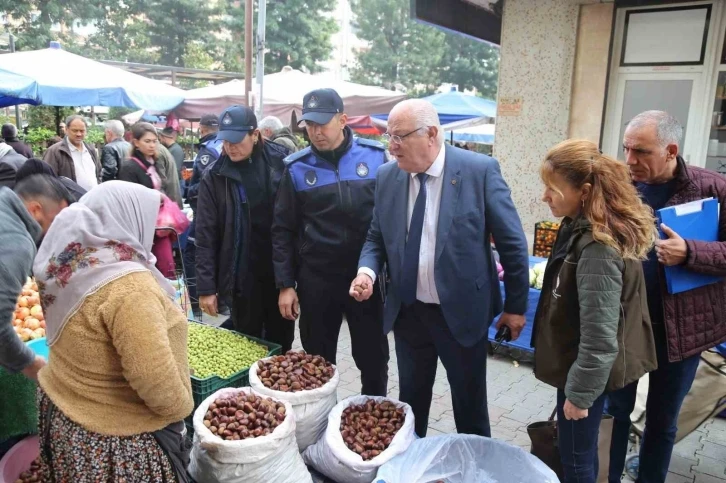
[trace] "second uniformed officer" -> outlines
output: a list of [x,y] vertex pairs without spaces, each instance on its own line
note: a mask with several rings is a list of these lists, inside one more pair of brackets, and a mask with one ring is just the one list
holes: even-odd
[[309,353],[320,355],[335,364],[339,332],[344,314],[350,329],[353,359],[361,373],[363,394],[385,396],[387,392],[388,342],[383,333],[383,305],[379,290],[374,290],[375,296],[360,304],[348,295],[348,286],[356,274],[358,260],[372,217],[376,171],[386,160],[384,145],[378,142],[354,137],[352,131],[346,124],[343,101],[333,89],[318,89],[304,96],[302,117],[312,146],[286,157],[286,166],[277,196],[272,231],[274,269],[277,286],[280,290],[279,303],[282,316],[293,321],[300,315],[300,334],[303,347]]
[[[199,190],[203,175],[220,157],[222,149],[222,141],[217,139],[217,133],[219,128],[218,115],[208,114],[201,117],[199,125],[200,142],[196,146],[198,152],[193,164],[193,174],[186,192],[186,198],[195,216],[190,225],[187,243],[183,253],[185,274],[191,303],[195,318],[201,321],[201,313],[198,301],[195,264],[196,256],[196,215]],[[219,307],[220,312],[223,310],[228,312],[227,308]]]

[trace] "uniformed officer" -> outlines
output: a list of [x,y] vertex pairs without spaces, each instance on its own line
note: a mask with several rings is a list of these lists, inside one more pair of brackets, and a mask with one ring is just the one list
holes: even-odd
[[[203,175],[217,160],[220,156],[222,151],[222,141],[217,139],[219,124],[218,116],[211,114],[202,116],[199,125],[200,142],[196,145],[197,155],[193,164],[193,174],[187,189],[186,199],[193,211],[196,219],[196,211],[199,188]],[[201,317],[196,286],[196,272],[195,268],[196,250],[195,242],[196,232],[196,223],[193,219],[189,229],[187,242],[184,252],[184,267],[188,290],[191,301],[192,308],[197,319]],[[229,313],[227,308],[219,308],[223,310]]]
[[338,338],[344,314],[350,331],[353,357],[361,373],[363,394],[385,396],[387,392],[388,342],[383,333],[383,304],[379,289],[368,301],[359,304],[347,294],[350,281],[356,276],[358,259],[372,218],[376,171],[386,160],[384,145],[378,142],[355,137],[347,122],[343,101],[333,89],[318,89],[304,96],[302,118],[312,146],[286,157],[286,166],[277,196],[272,231],[273,255],[276,283],[280,290],[279,305],[282,316],[293,321],[300,315],[300,335],[304,349],[309,353],[321,355],[335,364]]

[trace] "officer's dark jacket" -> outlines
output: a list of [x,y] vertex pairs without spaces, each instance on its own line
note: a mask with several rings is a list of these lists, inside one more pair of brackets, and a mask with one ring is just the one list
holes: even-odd
[[[249,258],[251,230],[250,214],[245,192],[239,172],[231,166],[232,162],[227,155],[223,155],[204,174],[200,185],[197,211],[195,215],[196,231],[196,273],[197,291],[200,296],[217,294],[228,301],[234,294],[234,290],[242,291],[250,262]],[[283,159],[291,152],[284,147],[271,142],[263,142],[262,148],[251,160],[268,171],[268,194],[273,199],[278,188],[284,169]]]
[[377,169],[386,162],[385,147],[377,141],[354,137],[347,127],[348,148],[336,164],[325,159],[309,147],[285,158],[286,167],[277,195],[272,229],[273,261],[277,288],[295,287],[297,264],[303,264],[315,270],[330,273],[344,273],[355,272],[358,260],[372,217],[376,175]]

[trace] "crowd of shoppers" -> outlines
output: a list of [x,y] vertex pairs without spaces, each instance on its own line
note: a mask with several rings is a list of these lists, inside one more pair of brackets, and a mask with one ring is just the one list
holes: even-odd
[[[62,139],[47,150],[41,162],[18,138],[14,125],[3,125],[0,151],[0,235],[6,248],[0,256],[0,309],[0,367],[39,381],[41,455],[48,481],[121,478],[133,482],[142,475],[159,475],[154,481],[184,481],[188,451],[181,422],[192,410],[184,315],[170,300],[170,278],[176,278],[170,238],[159,235],[157,219],[165,199],[188,202],[194,215],[183,256],[195,316],[231,313],[226,327],[291,348],[297,319],[303,348],[336,363],[338,337],[344,316],[350,330],[353,358],[361,373],[363,395],[388,394],[388,332],[394,332],[401,400],[412,406],[417,436],[426,436],[437,363],[441,359],[449,382],[457,432],[490,436],[486,371],[489,327],[494,317],[517,340],[525,324],[530,276],[527,243],[509,189],[494,158],[446,144],[436,110],[425,100],[406,100],[390,111],[385,144],[353,136],[341,97],[332,89],[316,89],[303,98],[301,122],[311,145],[299,151],[294,134],[273,116],[258,121],[250,107],[233,106],[200,119],[200,142],[188,177],[177,131],[141,122],[131,127],[129,143],[122,122],[107,121],[101,155],[86,141],[87,125],[80,115],[66,118]],[[598,471],[598,430],[604,413],[614,416],[609,472],[610,483],[621,480],[638,380],[649,373],[650,383],[638,482],[665,482],[675,439],[679,409],[694,380],[700,353],[726,340],[726,280],[677,294],[667,292],[663,267],[680,266],[695,273],[726,277],[726,218],[720,216],[720,242],[683,239],[671,226],[656,226],[656,210],[713,196],[726,207],[726,179],[713,172],[687,165],[679,154],[684,129],[671,114],[650,110],[631,119],[623,134],[624,164],[604,154],[591,141],[567,140],[550,149],[540,167],[544,201],[562,222],[547,266],[533,328],[536,378],[556,389],[560,453],[566,482],[596,482]],[[34,273],[43,299],[52,362],[35,357],[14,335],[9,318],[25,278]],[[491,237],[504,270],[504,295],[500,290]]]

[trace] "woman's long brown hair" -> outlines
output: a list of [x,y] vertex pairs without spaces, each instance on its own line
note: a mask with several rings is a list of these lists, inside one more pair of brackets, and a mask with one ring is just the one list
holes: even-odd
[[643,203],[631,180],[628,168],[625,164],[601,153],[594,143],[584,140],[567,140],[550,149],[540,169],[541,178],[545,184],[552,187],[552,174],[557,173],[569,184],[577,190],[587,183],[592,185],[591,194],[585,200],[582,213],[590,221],[594,240],[614,249],[625,259],[644,260],[651,249],[656,238],[655,220],[651,209]]

